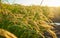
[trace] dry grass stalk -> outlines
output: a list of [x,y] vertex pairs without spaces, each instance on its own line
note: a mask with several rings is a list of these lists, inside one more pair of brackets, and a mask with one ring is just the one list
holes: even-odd
[[15,35],[6,30],[0,28],[0,35],[6,38],[17,38]]

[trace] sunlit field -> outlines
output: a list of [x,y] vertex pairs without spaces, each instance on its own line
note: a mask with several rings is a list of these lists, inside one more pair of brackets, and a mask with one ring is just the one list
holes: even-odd
[[[53,25],[49,23],[53,23],[53,21],[52,21],[53,19],[56,18],[55,16],[57,16],[57,15],[59,16],[58,14],[59,14],[60,11],[59,11],[60,10],[60,7],[36,6],[36,5],[32,5],[32,6],[24,6],[24,5],[19,5],[19,4],[12,4],[11,6],[10,4],[3,4],[3,3],[0,3],[0,38],[48,38],[47,36],[45,36],[45,32],[49,33],[50,36],[51,36],[51,38],[57,38],[56,34],[55,34],[55,30],[51,30],[55,28],[53,26],[54,26],[54,24]],[[57,14],[56,14],[56,11],[53,10],[57,10],[58,11]],[[54,9],[55,8],[55,9]],[[55,15],[56,14],[56,15]]]

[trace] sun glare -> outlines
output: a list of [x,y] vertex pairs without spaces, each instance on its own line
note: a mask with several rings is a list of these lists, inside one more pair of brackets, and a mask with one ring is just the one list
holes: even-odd
[[[40,4],[42,0],[16,0],[15,3],[26,5],[40,5]],[[44,6],[48,5],[46,6],[60,6],[60,0],[43,0],[43,1],[42,5]]]

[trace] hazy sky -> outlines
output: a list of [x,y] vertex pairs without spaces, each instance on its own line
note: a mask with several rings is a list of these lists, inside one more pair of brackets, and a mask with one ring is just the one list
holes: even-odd
[[[15,0],[15,3],[26,5],[40,5],[41,1],[42,0]],[[60,6],[60,0],[44,0],[42,4],[42,5],[53,6]],[[11,2],[13,1],[11,0],[10,0]]]

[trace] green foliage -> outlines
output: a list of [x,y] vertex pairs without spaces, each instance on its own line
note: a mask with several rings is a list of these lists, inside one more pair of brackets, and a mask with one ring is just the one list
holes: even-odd
[[[2,9],[0,9],[0,28],[2,28],[7,30],[16,35],[18,38],[45,38],[44,33],[46,31],[49,32],[51,34],[55,35],[51,37],[56,38],[56,36],[54,32],[50,30],[52,29],[52,26],[49,25],[46,21],[49,21],[47,17],[46,18],[44,13],[47,13],[45,11],[43,11],[43,9],[40,7],[38,6],[7,5],[7,4],[2,4]],[[46,19],[47,19],[47,20]],[[50,32],[49,31],[50,31]]]

